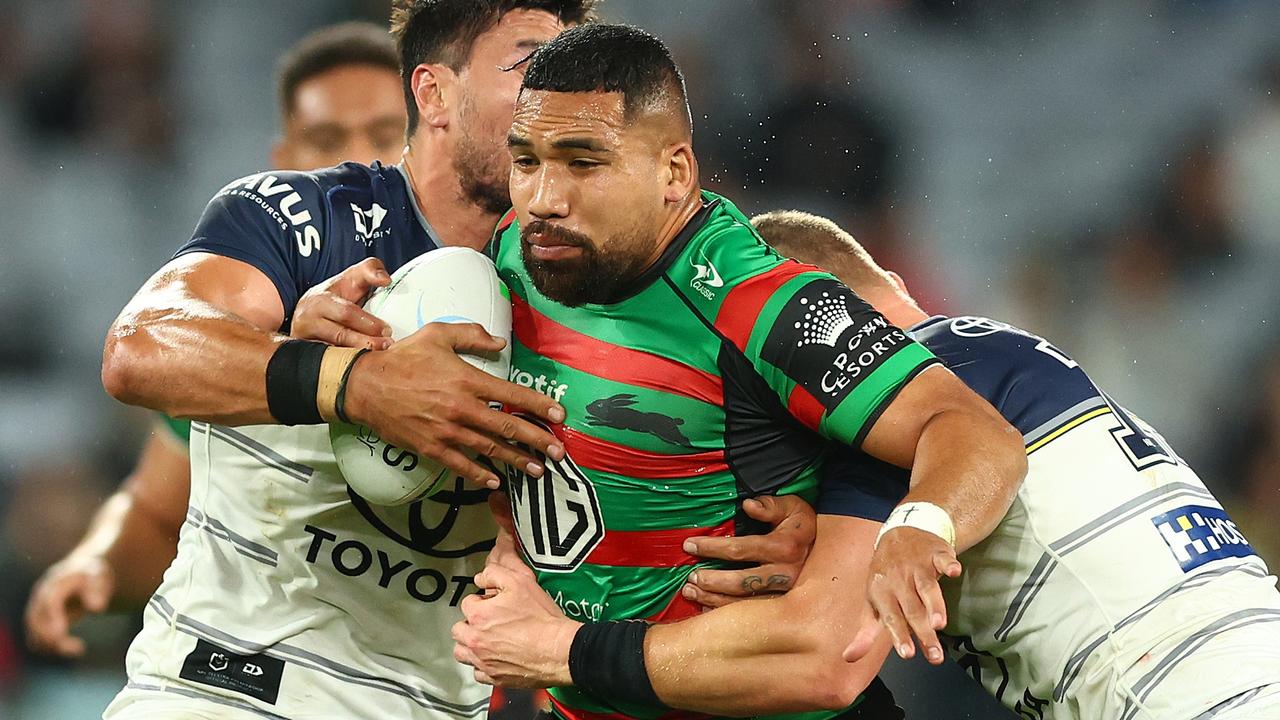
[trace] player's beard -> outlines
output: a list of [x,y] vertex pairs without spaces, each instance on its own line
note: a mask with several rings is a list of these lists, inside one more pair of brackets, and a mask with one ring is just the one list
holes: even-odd
[[[549,299],[570,307],[586,304],[605,304],[618,301],[625,290],[645,269],[646,258],[642,253],[629,254],[626,249],[640,247],[634,238],[609,243],[610,250],[599,250],[588,236],[568,230],[545,221],[536,220],[521,228],[521,251],[524,264],[535,287]],[[581,252],[578,257],[570,260],[547,261],[532,257],[528,235],[535,232],[580,248]]]
[[485,142],[482,138],[488,137],[497,138],[501,133],[491,132],[481,120],[469,97],[464,97],[460,113],[460,133],[453,161],[454,169],[458,176],[463,197],[486,212],[495,215],[501,214],[511,207],[509,188],[510,159],[500,140]]

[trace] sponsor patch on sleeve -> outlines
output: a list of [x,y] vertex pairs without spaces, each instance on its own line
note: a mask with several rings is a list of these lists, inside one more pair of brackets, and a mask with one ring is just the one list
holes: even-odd
[[761,351],[762,358],[783,371],[812,394],[827,411],[833,411],[868,377],[902,348],[914,344],[905,333],[890,324],[854,293],[837,281],[825,277],[807,284],[789,300],[777,317]]
[[1245,557],[1255,555],[1255,551],[1223,509],[1199,505],[1186,505],[1154,517],[1152,521],[1164,539],[1184,572],[1190,571],[1214,560],[1231,557]]
[[199,683],[240,693],[274,705],[277,700],[285,662],[279,659],[260,654],[245,655],[236,653],[201,639],[197,639],[195,649],[185,658],[179,677]]

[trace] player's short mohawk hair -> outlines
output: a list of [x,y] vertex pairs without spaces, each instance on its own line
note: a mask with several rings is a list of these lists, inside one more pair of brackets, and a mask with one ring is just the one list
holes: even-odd
[[467,66],[477,37],[496,25],[505,14],[515,10],[541,10],[555,16],[565,25],[577,25],[594,21],[600,0],[393,0],[391,15],[391,33],[396,39],[408,116],[407,133],[412,134],[417,127],[419,116],[411,85],[413,70],[422,63],[438,63],[458,71]]
[[677,105],[683,113],[687,128],[691,126],[683,76],[663,41],[647,32],[632,26],[616,24],[591,24],[566,30],[533,54],[521,87],[526,89],[559,92],[619,92],[623,94],[624,113],[629,121],[643,110]]

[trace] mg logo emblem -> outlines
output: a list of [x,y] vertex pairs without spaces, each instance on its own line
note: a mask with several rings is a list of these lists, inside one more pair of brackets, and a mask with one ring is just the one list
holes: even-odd
[[540,571],[565,573],[574,571],[603,539],[605,532],[598,501],[590,480],[568,456],[559,462],[535,453],[546,470],[541,478],[533,478],[517,468],[507,466],[506,471],[512,506],[512,514],[522,547],[530,564]]

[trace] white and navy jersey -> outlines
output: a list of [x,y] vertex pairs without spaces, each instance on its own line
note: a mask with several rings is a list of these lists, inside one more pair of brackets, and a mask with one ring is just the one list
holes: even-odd
[[[144,627],[127,654],[128,685],[108,710],[106,718],[162,717],[175,705],[220,716],[283,718],[473,718],[486,713],[490,692],[452,658],[451,626],[462,618],[458,605],[470,593],[496,531],[482,491],[467,490],[458,479],[451,489],[405,507],[371,506],[351,492],[337,468],[325,426],[224,427],[196,421],[191,429],[192,488],[186,522],[181,531],[177,557],[144,612]],[[312,173],[268,172],[231,183],[212,200],[189,242],[178,253],[209,252],[241,260],[262,270],[276,284],[288,316],[308,287],[369,256],[380,257],[390,271],[438,244],[420,217],[400,169],[346,164]],[[414,462],[410,454],[391,447],[383,456],[389,464]]]
[[[1024,435],[1030,471],[1011,509],[990,537],[961,555],[962,577],[942,583],[949,613],[946,631],[960,664],[1021,718],[1190,719],[1235,696],[1280,680],[1280,595],[1268,570],[1204,484],[1152,428],[1107,397],[1073,360],[1042,338],[982,317],[934,317],[909,331]],[[876,474],[894,501],[906,491],[907,472],[852,453],[839,467],[842,472]],[[818,510],[827,513],[864,516],[838,476],[826,478]]]

